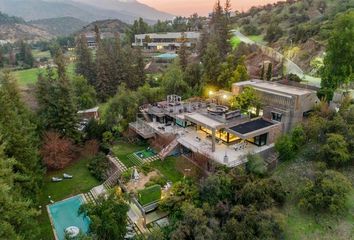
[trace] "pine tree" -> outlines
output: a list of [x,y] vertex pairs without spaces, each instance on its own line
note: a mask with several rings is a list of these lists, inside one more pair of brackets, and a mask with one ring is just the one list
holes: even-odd
[[40,108],[39,112],[42,122],[42,126],[44,130],[54,130],[67,137],[77,140],[78,134],[76,127],[78,122],[77,115],[77,107],[73,93],[73,88],[66,72],[65,59],[60,49],[58,54],[55,58],[55,62],[57,66],[57,77],[56,79],[52,70],[48,70],[46,76],[42,75],[39,76],[37,86],[37,98]]
[[146,79],[145,72],[145,65],[143,56],[140,48],[139,48],[135,50],[135,56],[136,62],[135,66],[136,70],[136,83],[134,87],[133,85],[133,89],[137,89],[138,87],[143,85],[144,84]]
[[184,34],[182,34],[181,43],[178,53],[179,57],[179,65],[184,73],[188,65],[188,50],[186,44],[186,39]]
[[222,62],[220,54],[217,47],[215,43],[209,43],[205,53],[202,59],[203,64],[204,68],[204,73],[203,78],[205,83],[210,84],[216,84],[216,78],[219,76],[220,72],[220,63]]
[[20,61],[27,67],[32,68],[34,64],[34,58],[32,54],[31,47],[23,41],[21,41],[20,44],[20,51],[18,55],[18,61]]
[[32,202],[28,199],[28,195],[21,195],[21,192],[17,190],[16,183],[23,181],[31,177],[22,174],[18,172],[14,172],[21,164],[13,158],[8,158],[4,152],[6,148],[1,139],[0,140],[0,200],[1,206],[0,229],[0,239],[38,239],[38,232],[39,234],[38,224],[36,218],[40,213],[31,207]]
[[87,44],[87,40],[85,34],[81,34],[76,43],[76,57],[77,55],[76,63],[75,67],[76,66],[75,70],[76,74],[81,75],[86,78],[91,85],[94,86],[95,84],[96,77],[95,76],[95,65],[93,61],[93,58],[92,53]]
[[273,68],[272,63],[269,63],[266,75],[266,79],[267,81],[271,81],[272,80],[272,76]]
[[36,200],[41,179],[41,166],[37,150],[39,141],[36,132],[36,126],[34,123],[34,117],[27,109],[21,99],[18,87],[15,80],[10,76],[8,72],[6,72],[0,76],[0,104],[1,108],[0,121],[0,135],[6,143],[4,151],[7,156],[12,158],[16,158],[17,161],[14,167],[14,172],[23,175],[19,181],[15,181],[14,183],[23,195],[30,199]]

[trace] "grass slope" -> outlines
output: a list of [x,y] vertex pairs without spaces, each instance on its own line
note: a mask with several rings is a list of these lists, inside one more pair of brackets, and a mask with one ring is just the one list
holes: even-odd
[[135,152],[141,151],[145,149],[149,146],[148,144],[144,142],[140,142],[135,144],[121,141],[119,141],[116,145],[112,147],[112,151],[115,156],[128,168],[134,166],[139,165],[141,164],[135,161],[136,159],[131,155]]
[[[100,184],[90,173],[87,167],[88,160],[84,159],[76,162],[70,166],[63,170],[50,172],[46,174],[41,191],[40,202],[41,207],[42,205],[42,212],[39,218],[39,222],[41,229],[41,235],[40,239],[45,240],[54,239],[52,230],[47,212],[46,205],[49,204],[49,200],[48,196],[51,196],[51,199],[55,201],[59,201],[68,197],[87,192],[92,188]],[[73,175],[73,179],[64,181],[57,183],[51,182],[51,177],[55,176],[58,177],[62,177],[63,173]]]
[[[325,239],[337,240],[354,239],[354,190],[351,191],[347,204],[348,211],[344,214],[340,216],[335,216],[327,214],[323,214],[316,216],[312,214],[305,212],[298,208],[297,203],[296,194],[304,184],[306,180],[303,176],[312,172],[314,168],[313,163],[299,159],[293,162],[285,162],[280,164],[274,173],[274,177],[279,179],[290,193],[285,206],[280,209],[280,211],[285,217],[285,239],[300,240]],[[341,169],[340,171],[350,179],[353,184],[354,182],[354,166],[345,170]]]
[[[13,75],[17,80],[19,85],[22,86],[26,86],[31,84],[35,84],[37,81],[38,74],[43,73],[45,73],[45,69],[33,68],[31,69],[30,69],[15,71],[14,70]],[[67,72],[69,77],[72,78],[75,74],[75,67],[74,63],[70,63],[67,67]]]

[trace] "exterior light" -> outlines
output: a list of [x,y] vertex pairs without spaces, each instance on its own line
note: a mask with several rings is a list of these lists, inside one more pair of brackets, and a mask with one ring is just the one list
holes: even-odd
[[209,93],[209,95],[213,95],[214,93],[214,92],[210,90]]
[[227,99],[227,95],[223,95],[223,98],[226,99]]

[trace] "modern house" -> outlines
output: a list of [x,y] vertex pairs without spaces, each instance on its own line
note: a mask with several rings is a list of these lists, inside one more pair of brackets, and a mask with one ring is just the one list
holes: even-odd
[[223,97],[228,98],[241,93],[245,86],[253,87],[261,99],[262,107],[261,116],[252,119],[249,114],[245,114],[238,110],[230,110],[228,106],[217,103],[211,99],[206,100],[196,99],[182,101],[180,96],[171,95],[164,101],[141,107],[136,122],[130,123],[130,129],[145,139],[169,139],[159,155],[162,159],[171,154],[177,152],[199,161],[207,161],[212,160],[229,167],[233,167],[246,162],[248,153],[254,154],[258,153],[262,155],[268,154],[273,147],[276,140],[281,134],[287,131],[302,119],[305,114],[312,110],[318,99],[314,91],[258,80],[254,80],[233,84],[232,94],[224,92]]
[[232,84],[232,93],[235,95],[239,94],[246,87],[251,87],[255,89],[260,98],[262,103],[263,117],[274,122],[281,122],[283,126],[283,130],[287,132],[297,124],[303,120],[303,117],[309,113],[319,101],[316,91],[311,90],[267,81],[257,80],[252,80]]
[[166,33],[157,33],[139,34],[135,35],[135,40],[132,46],[139,47],[144,47],[151,50],[175,50],[179,48],[183,42],[184,42],[187,47],[194,47],[197,43],[200,36],[200,32],[170,32]]

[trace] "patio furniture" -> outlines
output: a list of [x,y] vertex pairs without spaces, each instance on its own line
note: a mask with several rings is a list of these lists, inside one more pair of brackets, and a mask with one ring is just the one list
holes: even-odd
[[64,179],[56,177],[52,177],[51,181],[52,179],[52,182],[60,182]]
[[73,177],[74,176],[64,173],[63,175],[64,179],[72,179]]

